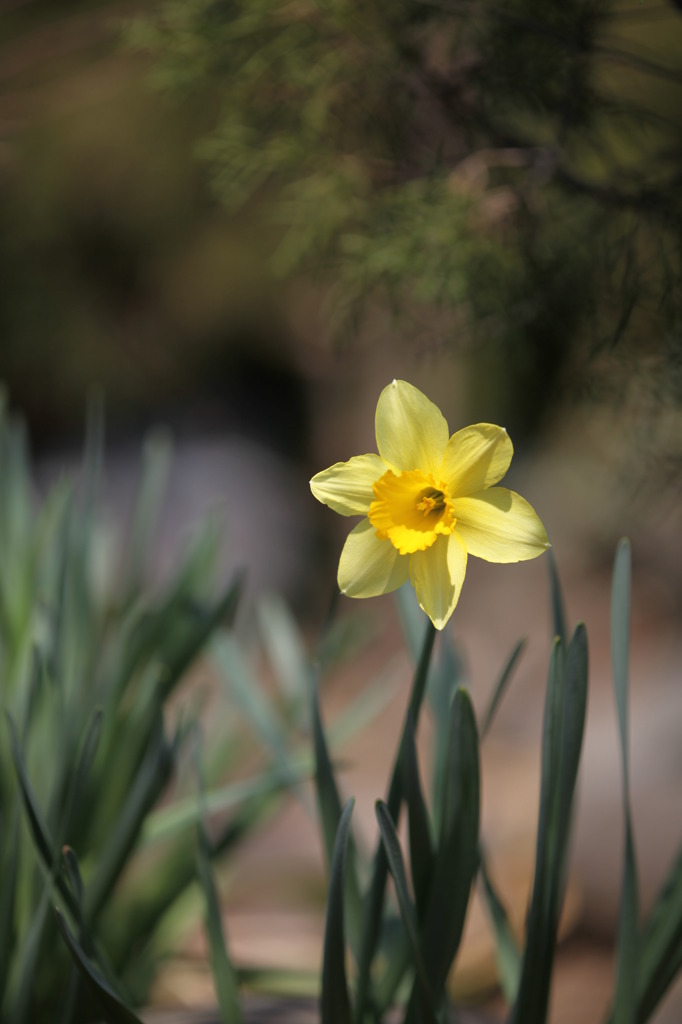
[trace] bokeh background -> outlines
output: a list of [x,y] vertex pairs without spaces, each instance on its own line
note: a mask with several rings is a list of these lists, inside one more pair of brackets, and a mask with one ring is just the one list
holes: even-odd
[[[380,389],[396,376],[413,382],[441,406],[453,430],[474,421],[501,422],[517,448],[508,483],[531,501],[549,528],[573,620],[585,619],[592,644],[592,692],[576,845],[576,881],[558,992],[587,992],[585,1010],[557,998],[556,1020],[598,1019],[608,985],[621,844],[617,750],[609,681],[608,596],[610,565],[618,536],[632,537],[635,572],[633,623],[633,796],[646,903],[679,839],[682,713],[679,678],[682,595],[682,11],[677,3],[631,0],[470,4],[461,0],[399,0],[382,10],[348,0],[169,0],[158,5],[97,0],[4,0],[0,9],[0,374],[11,409],[25,419],[40,489],[79,456],[88,402],[102,396],[107,426],[107,506],[117,528],[124,524],[143,436],[163,428],[174,438],[175,458],[157,561],[159,574],[170,565],[186,532],[209,510],[224,523],[224,571],[249,566],[245,623],[259,593],[283,593],[311,638],[321,625],[334,587],[336,559],[348,525],[314,502],[306,484],[312,472],[374,447],[373,410]],[[486,826],[506,853],[507,889],[522,918],[532,853],[543,679],[549,640],[546,567],[540,562],[516,567],[473,565],[453,625],[465,653],[475,699],[482,701],[517,637],[531,636],[525,664],[496,728],[486,788]],[[399,632],[389,600],[342,611],[369,616],[375,639],[332,700],[394,651]],[[375,735],[348,752],[349,777],[368,831],[384,771]],[[292,873],[309,871],[295,815],[259,843],[266,860],[275,848]],[[395,679],[396,701],[379,730],[391,750],[409,678],[407,662]],[[248,881],[238,874],[225,903],[247,904]],[[306,845],[320,874],[321,853],[312,831]]]

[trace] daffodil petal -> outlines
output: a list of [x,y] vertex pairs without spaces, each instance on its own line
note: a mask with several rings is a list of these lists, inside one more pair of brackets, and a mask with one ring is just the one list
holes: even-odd
[[420,469],[425,472],[437,475],[440,469],[449,436],[448,425],[440,410],[415,387],[403,381],[395,380],[382,391],[377,404],[375,423],[378,450],[383,459],[398,470]]
[[310,487],[313,494],[318,500],[342,515],[366,515],[374,498],[372,484],[386,472],[387,466],[376,453],[352,457],[348,462],[340,462],[317,474],[310,480]]
[[368,519],[364,519],[349,534],[341,554],[338,571],[338,584],[341,592],[351,597],[361,598],[376,596],[394,591],[409,579],[409,558],[401,555],[389,540],[380,540]]
[[467,549],[457,533],[441,537],[429,548],[410,556],[410,577],[420,606],[429,617],[436,629],[442,629],[450,617],[458,601],[466,572],[467,558]]
[[451,496],[475,494],[499,482],[505,474],[510,464],[513,453],[513,445],[506,431],[497,425],[481,423],[457,431],[448,441],[441,471],[442,478],[446,485]]
[[543,524],[529,503],[515,492],[502,487],[495,487],[453,501],[453,509],[456,520],[455,529],[464,542],[469,553],[492,562],[507,563],[534,558],[550,546]]

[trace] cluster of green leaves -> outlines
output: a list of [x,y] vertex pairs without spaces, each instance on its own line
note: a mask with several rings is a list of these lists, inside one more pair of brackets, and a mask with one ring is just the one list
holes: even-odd
[[[381,1019],[396,1000],[403,1004],[405,1022],[442,1022],[447,1011],[447,979],[460,944],[472,885],[478,876],[493,927],[501,985],[509,1005],[509,1023],[542,1024],[547,1020],[553,965],[567,873],[574,794],[579,765],[587,703],[588,658],[586,630],[581,623],[567,642],[564,612],[558,580],[552,562],[552,598],[555,639],[549,665],[543,732],[541,787],[534,880],[523,947],[512,932],[504,905],[489,876],[479,834],[479,742],[485,737],[520,656],[523,642],[512,651],[478,729],[457,656],[444,636],[439,659],[432,660],[435,633],[429,624],[420,652],[409,706],[386,801],[377,801],[376,810],[381,839],[370,864],[362,855],[351,833],[352,799],[343,807],[319,712],[316,688],[310,689],[319,812],[330,873],[321,991],[322,1024],[348,1024]],[[612,603],[612,657],[623,763],[625,824],[621,922],[611,1024],[648,1020],[682,964],[682,861],[678,858],[647,921],[640,928],[637,903],[637,880],[629,800],[627,722],[630,585],[630,545],[622,541],[615,560]],[[436,730],[433,746],[431,813],[424,798],[415,743],[415,728],[426,693],[432,705]],[[409,594],[399,593],[407,638],[416,657],[421,619]],[[407,810],[410,883],[395,825],[403,804]],[[397,906],[385,901],[388,874],[392,876]],[[239,1020],[237,1001],[222,1016],[226,1024]],[[355,993],[352,997],[348,971],[348,946],[354,968]]]
[[[435,703],[437,731],[433,766],[432,823],[422,793],[414,741],[414,729],[429,666],[434,633],[427,631],[387,802],[376,803],[381,842],[374,857],[372,883],[365,899],[359,893],[357,853],[349,832],[353,801],[341,809],[315,705],[318,792],[327,836],[331,838],[331,821],[338,822],[330,854],[330,885],[321,998],[323,1024],[348,1024],[380,1020],[396,994],[404,997],[404,1022],[434,1023],[448,1019],[446,981],[460,942],[471,887],[478,875],[493,927],[501,985],[508,1003],[510,1024],[546,1024],[554,959],[567,873],[573,803],[586,714],[588,669],[586,630],[581,623],[567,642],[561,592],[552,562],[552,596],[555,639],[549,665],[543,730],[541,787],[534,880],[522,948],[511,930],[505,908],[489,877],[479,835],[478,730],[469,697],[461,684],[454,654],[446,645],[441,661],[430,666],[429,688]],[[624,540],[616,553],[612,598],[612,661],[624,777],[624,860],[616,975],[609,1024],[632,1024],[648,1020],[682,965],[682,857],[678,857],[647,920],[640,926],[637,896],[638,887],[629,797],[627,709],[630,595],[630,548]],[[483,739],[521,651],[519,644],[505,667],[483,720],[479,736]],[[395,827],[402,801],[407,807],[411,887]],[[399,912],[382,910],[387,871],[392,875]],[[347,968],[346,936],[357,966],[355,999],[351,999]]]
[[[93,418],[83,469],[76,486],[61,480],[42,503],[35,494],[21,425],[10,419],[4,406],[0,411],[0,690],[4,712],[0,734],[0,1017],[15,1024],[47,1019],[68,1024],[101,1018],[101,1000],[121,1007],[143,1001],[154,973],[192,909],[189,896],[196,879],[196,825],[208,813],[212,818],[211,839],[201,847],[210,858],[230,850],[274,807],[281,792],[301,777],[305,767],[299,751],[291,755],[277,741],[300,715],[301,702],[293,694],[282,698],[278,715],[264,704],[258,713],[269,728],[266,765],[260,776],[226,785],[225,778],[255,746],[237,713],[247,705],[256,716],[257,693],[230,629],[241,589],[238,578],[215,596],[216,530],[204,523],[170,579],[151,587],[147,565],[163,497],[170,448],[160,437],[149,444],[127,544],[115,550],[97,498],[102,456],[101,429]],[[211,788],[199,802],[188,747],[200,709],[189,693],[179,714],[168,706],[199,655],[209,655],[230,701],[220,719],[220,731],[204,744],[204,773]],[[80,967],[101,981],[100,997],[93,1000],[93,986],[81,984],[57,931],[58,925]],[[262,619],[275,648],[280,633],[277,604],[263,608]]]
[[[3,406],[0,422],[0,560],[0,682],[5,719],[0,730],[0,871],[3,880],[0,917],[0,1017],[19,1023],[46,1018],[65,1021],[85,1020],[93,1013],[87,994],[69,976],[67,951],[58,939],[52,905],[56,898],[80,931],[84,942],[133,1000],[143,997],[160,956],[159,926],[168,909],[194,878],[194,848],[185,837],[133,859],[144,823],[160,797],[167,792],[189,731],[189,721],[166,722],[166,705],[217,625],[231,622],[240,586],[234,581],[217,599],[211,595],[210,571],[217,537],[204,530],[172,580],[153,595],[143,584],[168,458],[165,444],[151,445],[125,559],[107,561],[107,533],[96,503],[101,459],[101,432],[94,420],[79,486],[60,481],[42,504],[34,492],[22,427],[11,420]],[[214,751],[214,774],[226,758],[224,749]],[[226,832],[219,841],[228,845],[233,838]]]
[[[239,577],[215,596],[218,531],[204,522],[169,580],[152,584],[149,563],[164,497],[171,448],[161,436],[148,443],[129,535],[113,539],[99,500],[103,449],[100,416],[93,415],[82,471],[76,483],[60,480],[43,502],[35,492],[21,424],[10,418],[3,404],[0,410],[0,562],[0,690],[5,716],[0,733],[0,1018],[19,1024],[47,1018],[60,1024],[137,1020],[131,1007],[143,1002],[156,971],[204,907],[221,1004],[235,1014],[237,976],[226,955],[212,862],[231,851],[278,806],[284,790],[304,796],[299,783],[312,772],[309,736],[310,669],[302,637],[284,603],[272,596],[257,603],[258,644],[250,637],[238,638],[232,626],[242,588]],[[334,739],[341,743],[380,712],[390,692],[379,677],[334,722]],[[223,714],[202,716],[203,688],[194,686],[178,701],[180,686],[199,657],[221,692]],[[335,663],[363,642],[363,630],[342,622],[327,634],[318,654],[321,665]],[[262,678],[263,657],[272,669],[275,689],[266,691]],[[238,975],[267,986],[269,980],[245,966]],[[244,761],[261,766],[257,774],[244,778]]]

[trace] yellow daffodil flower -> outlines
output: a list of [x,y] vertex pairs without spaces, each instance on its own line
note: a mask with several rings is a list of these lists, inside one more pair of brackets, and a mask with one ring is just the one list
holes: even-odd
[[504,563],[532,559],[550,547],[544,526],[530,505],[515,492],[496,485],[507,472],[514,450],[507,432],[499,426],[483,423],[467,427],[450,436],[448,425],[440,410],[414,386],[396,379],[380,393],[375,420],[378,454],[359,455],[315,475],[309,483],[314,497],[342,515],[364,517],[347,538],[339,561],[338,582],[341,592],[357,599],[392,592],[410,579],[420,605],[438,630],[444,627],[459,600],[469,554],[494,562]]

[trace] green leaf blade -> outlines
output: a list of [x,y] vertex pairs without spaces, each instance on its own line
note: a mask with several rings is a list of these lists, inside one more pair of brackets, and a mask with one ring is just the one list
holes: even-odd
[[410,714],[406,724],[404,755],[405,781],[405,795],[408,814],[408,827],[411,871],[416,904],[419,918],[423,919],[434,863],[434,851],[429,819],[420,781],[413,721]]
[[96,994],[102,1010],[104,1021],[108,1024],[142,1024],[142,1022],[111,987],[101,974],[93,963],[86,955],[68,927],[64,918],[59,910],[55,909],[56,916],[59,929],[75,964]]
[[339,823],[332,858],[324,938],[321,1001],[321,1024],[352,1024],[352,1014],[346,969],[345,928],[344,923],[344,892],[345,866],[350,830],[350,821],[355,801],[351,798],[344,808]]
[[634,1024],[637,1019],[637,994],[639,986],[639,939],[638,882],[630,803],[628,717],[629,685],[629,650],[631,599],[631,558],[629,542],[623,538],[618,545],[614,565],[611,604],[611,650],[614,693],[617,711],[622,772],[624,827],[623,875],[622,879],[616,962],[616,977],[613,1012],[614,1024]]
[[480,811],[479,744],[475,717],[471,700],[466,690],[461,688],[456,691],[451,710],[448,770],[444,790],[444,803],[441,815],[441,831],[437,841],[428,902],[422,927],[424,955],[434,1000],[438,1001],[460,943],[472,885],[477,870]]
[[205,926],[208,939],[213,976],[222,1024],[241,1024],[242,1016],[237,975],[228,952],[222,920],[220,904],[211,868],[211,853],[205,829],[199,825],[197,839],[197,853],[196,860],[198,877],[204,899],[205,911]]
[[436,1024],[436,1020],[427,969],[424,960],[418,929],[416,912],[409,895],[406,872],[395,826],[385,804],[381,801],[376,802],[376,814],[391,874],[393,878],[403,923],[408,937],[411,954],[417,977],[421,1007],[421,1015],[426,1024]]

